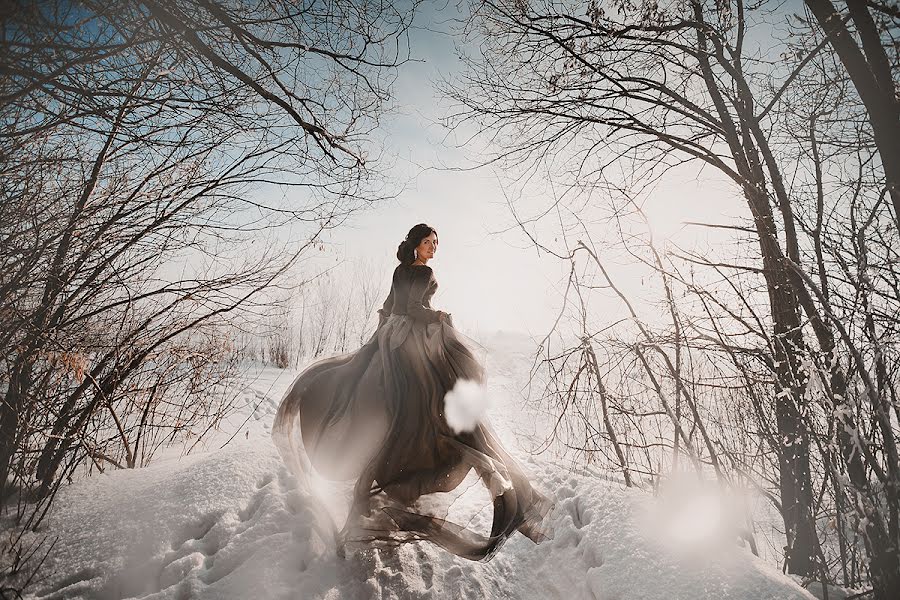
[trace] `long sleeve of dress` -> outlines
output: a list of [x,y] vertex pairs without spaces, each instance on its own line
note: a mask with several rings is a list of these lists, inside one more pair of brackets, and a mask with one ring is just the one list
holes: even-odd
[[388,295],[383,304],[382,308],[377,311],[379,315],[379,327],[385,322],[390,314],[391,314],[394,302],[394,290],[392,286],[390,291]]
[[429,323],[436,322],[440,319],[441,311],[432,309],[425,306],[423,300],[431,281],[432,272],[430,268],[425,267],[420,269],[416,276],[411,283],[407,303],[407,314],[412,318],[418,321]]

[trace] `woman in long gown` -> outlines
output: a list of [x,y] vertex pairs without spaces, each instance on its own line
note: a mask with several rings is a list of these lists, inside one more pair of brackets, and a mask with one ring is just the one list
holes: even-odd
[[[445,396],[461,379],[484,384],[484,369],[454,329],[450,315],[429,306],[438,284],[428,263],[438,246],[437,231],[425,224],[414,226],[397,250],[399,264],[394,271],[390,292],[379,312],[379,327],[370,340],[357,351],[317,361],[298,375],[280,404],[273,427],[273,436],[284,459],[300,477],[309,474],[311,464],[322,477],[334,480],[356,480],[347,524],[335,537],[340,556],[346,544],[390,545],[426,539],[460,556],[474,560],[489,559],[516,530],[538,543],[548,537],[541,525],[552,504],[532,487],[519,466],[506,452],[484,418],[469,431],[455,431],[444,416]],[[482,534],[446,519],[448,508],[433,494],[453,491],[473,469],[492,497],[493,519],[490,534]]]

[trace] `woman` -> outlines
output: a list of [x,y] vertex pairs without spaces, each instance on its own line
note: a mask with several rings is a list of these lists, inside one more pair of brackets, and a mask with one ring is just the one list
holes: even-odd
[[[516,529],[537,543],[548,537],[538,528],[552,504],[534,489],[484,421],[469,431],[454,431],[444,418],[444,397],[460,379],[484,384],[484,370],[454,329],[450,315],[429,306],[438,285],[429,264],[438,247],[437,231],[425,224],[417,224],[399,246],[391,290],[379,313],[379,327],[370,340],[355,352],[318,361],[303,371],[290,387],[277,412],[272,433],[284,458],[298,474],[307,475],[311,464],[325,478],[337,480],[357,479],[347,523],[335,537],[340,556],[345,544],[391,545],[426,539],[458,555],[475,560],[488,559]],[[434,493],[453,491],[473,469],[488,490],[493,503],[493,524],[488,536],[446,520],[447,508]]]

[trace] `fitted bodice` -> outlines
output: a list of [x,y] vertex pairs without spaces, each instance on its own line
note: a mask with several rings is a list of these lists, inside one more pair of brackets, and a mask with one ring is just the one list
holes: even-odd
[[400,264],[394,270],[390,292],[381,309],[382,316],[386,317],[391,314],[406,315],[417,321],[428,323],[438,321],[440,317],[440,312],[431,308],[430,300],[437,289],[438,285],[431,268],[426,265],[408,265]]

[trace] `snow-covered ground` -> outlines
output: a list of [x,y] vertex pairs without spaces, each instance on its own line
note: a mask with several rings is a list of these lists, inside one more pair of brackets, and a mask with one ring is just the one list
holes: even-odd
[[308,490],[303,489],[283,465],[268,434],[279,399],[296,373],[267,369],[249,372],[244,393],[245,407],[201,450],[184,458],[171,454],[140,470],[111,472],[77,481],[60,492],[46,532],[60,538],[31,592],[34,598],[258,599],[275,598],[318,599],[455,599],[506,598],[622,600],[633,599],[786,599],[813,598],[792,581],[736,544],[708,513],[704,522],[678,521],[691,513],[666,508],[644,492],[628,490],[591,468],[575,467],[550,455],[530,456],[526,451],[543,419],[525,409],[515,391],[529,365],[517,348],[519,338],[494,336],[487,356],[491,421],[509,449],[522,462],[538,488],[556,500],[557,508],[550,518],[555,538],[538,546],[519,534],[510,539],[491,562],[477,563],[457,558],[430,544],[410,544],[395,550],[364,550],[340,560],[319,534]]

